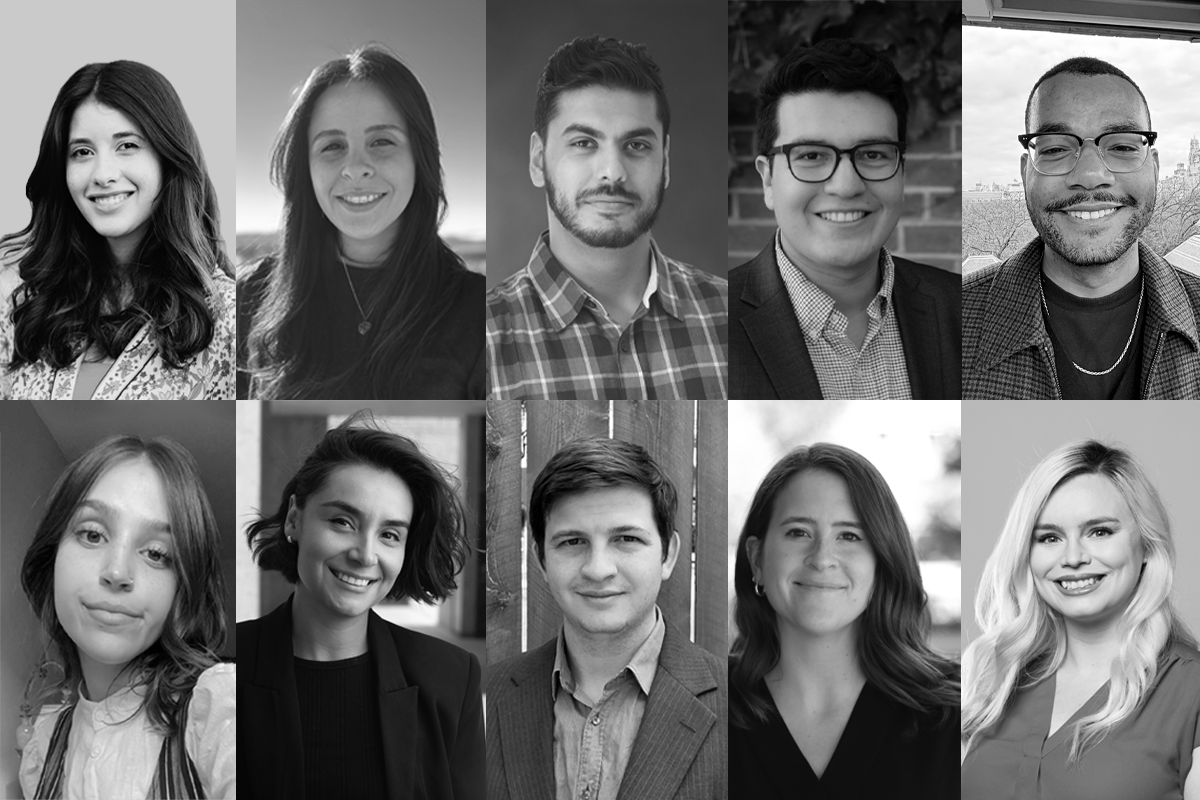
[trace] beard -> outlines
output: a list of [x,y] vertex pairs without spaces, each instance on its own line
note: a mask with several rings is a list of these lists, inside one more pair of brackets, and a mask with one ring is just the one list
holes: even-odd
[[[1068,263],[1081,267],[1095,267],[1107,265],[1115,261],[1135,245],[1139,236],[1150,223],[1156,203],[1156,193],[1152,191],[1144,205],[1131,195],[1120,196],[1103,191],[1088,193],[1079,193],[1036,209],[1026,192],[1026,203],[1032,224],[1046,245]],[[1089,202],[1122,203],[1132,211],[1130,218],[1115,239],[1106,244],[1084,235],[1067,236],[1053,215],[1069,206]]]
[[[546,195],[552,212],[564,229],[585,245],[596,248],[617,249],[627,247],[649,231],[655,223],[664,199],[666,183],[665,167],[654,195],[647,203],[640,195],[618,185],[603,184],[599,188],[578,193],[570,202],[554,183],[547,171],[545,175]],[[610,221],[602,227],[585,227],[580,218],[580,206],[586,199],[605,196],[621,198],[636,204],[636,213],[630,223],[623,225],[616,221]]]

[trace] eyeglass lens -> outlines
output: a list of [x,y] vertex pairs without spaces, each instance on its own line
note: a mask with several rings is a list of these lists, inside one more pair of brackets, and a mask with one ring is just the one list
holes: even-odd
[[[835,173],[839,160],[839,153],[829,146],[802,144],[792,148],[789,154],[789,164],[794,177],[802,181],[819,182],[829,179]],[[900,161],[900,149],[895,145],[881,143],[864,145],[853,148],[851,154],[853,165],[860,177],[866,180],[886,180],[897,173]]]
[[[1030,139],[1029,148],[1033,155],[1035,169],[1045,174],[1065,174],[1072,171],[1082,153],[1083,147],[1079,138],[1070,135],[1046,134]],[[1138,170],[1145,162],[1149,149],[1146,137],[1135,133],[1111,133],[1102,135],[1093,140],[1106,167],[1113,172],[1130,172]]]

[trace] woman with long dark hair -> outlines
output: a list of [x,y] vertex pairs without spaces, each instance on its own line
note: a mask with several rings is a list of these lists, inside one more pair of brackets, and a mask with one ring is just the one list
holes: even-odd
[[22,586],[50,638],[49,660],[62,668],[62,679],[49,688],[55,695],[19,733],[23,748],[19,780],[26,798],[207,798],[235,796],[235,669],[217,658],[226,636],[219,531],[193,458],[182,446],[164,437],[147,442],[132,436],[118,436],[103,441],[69,465],[52,490],[21,571]]
[[887,483],[871,463],[854,451],[830,443],[795,449],[773,466],[756,491],[737,545],[735,577],[737,635],[730,663],[730,780],[751,798],[820,797],[830,800],[876,797],[933,799],[958,797],[959,682],[957,665],[935,654],[926,643],[929,615],[909,531]]
[[290,598],[262,618],[237,624],[239,659],[238,712],[244,734],[237,758],[245,794],[251,797],[428,798],[432,800],[483,800],[486,793],[480,665],[474,656],[447,642],[385,622],[371,607],[385,600],[437,601],[452,595],[469,550],[462,506],[448,478],[410,439],[376,428],[357,414],[325,435],[283,490],[278,506],[249,525],[246,536],[261,569],[279,571],[296,589]]
[[285,196],[280,252],[239,269],[239,398],[396,398],[460,399],[484,397],[483,277],[471,273],[437,233],[446,205],[436,127],[428,99],[416,77],[396,56],[373,44],[317,67],[305,82],[283,124],[272,155],[272,179]]
[[38,159],[25,189],[32,206],[32,218],[26,229],[0,238],[0,262],[16,265],[18,276],[8,273],[4,285],[19,284],[4,296],[0,316],[0,355],[6,361],[0,396],[49,399],[233,399],[235,386],[235,285],[220,233],[217,201],[196,133],[173,87],[159,72],[135,61],[87,64],[72,75],[57,95],[43,133]]
[[1195,800],[1200,797],[1200,657],[1195,640],[1171,603],[1176,557],[1167,509],[1142,468],[1127,451],[1091,439],[1066,444],[1042,460],[1019,488],[976,593],[976,615],[983,633],[964,651],[962,796],[974,800],[1001,800],[1036,796],[1067,800]]

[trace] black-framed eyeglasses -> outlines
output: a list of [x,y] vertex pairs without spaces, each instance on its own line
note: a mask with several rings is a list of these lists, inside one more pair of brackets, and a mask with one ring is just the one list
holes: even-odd
[[847,150],[824,144],[798,142],[773,147],[765,153],[769,157],[780,153],[784,154],[793,177],[802,182],[819,183],[829,180],[835,173],[842,155],[850,155],[850,162],[858,176],[865,181],[885,181],[895,176],[903,162],[904,142],[880,141],[861,143]]
[[1020,135],[1017,140],[1029,153],[1034,169],[1041,174],[1051,176],[1068,174],[1073,170],[1082,154],[1084,144],[1090,141],[1094,144],[1105,167],[1112,173],[1125,173],[1137,171],[1145,164],[1150,149],[1157,137],[1157,133],[1152,131],[1116,131],[1104,133],[1094,138],[1085,138],[1069,133],[1050,133],[1038,132]]

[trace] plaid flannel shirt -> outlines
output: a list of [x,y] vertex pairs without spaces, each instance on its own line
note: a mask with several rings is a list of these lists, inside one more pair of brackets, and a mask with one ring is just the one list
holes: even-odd
[[[964,278],[962,298],[963,328],[963,399],[1061,399],[1051,339],[1047,333],[1039,303],[1039,288],[1044,244],[1037,238],[1006,261],[974,272]],[[1200,336],[1196,322],[1200,305],[1200,277],[1177,269],[1139,242],[1139,260],[1146,284],[1147,304],[1139,387],[1142,399],[1200,399]]]
[[728,281],[665,257],[651,239],[652,264],[656,272],[647,295],[624,330],[608,317],[601,304],[576,282],[550,251],[548,233],[541,234],[528,265],[488,293],[486,339],[490,399],[716,399],[728,397]]

